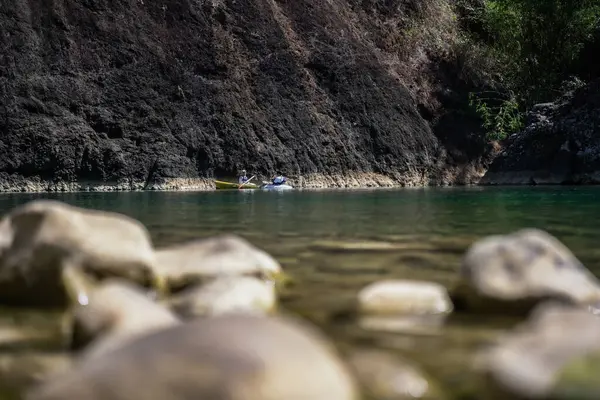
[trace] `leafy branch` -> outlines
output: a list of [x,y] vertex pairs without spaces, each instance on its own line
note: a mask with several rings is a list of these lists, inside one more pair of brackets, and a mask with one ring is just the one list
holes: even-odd
[[495,92],[471,92],[469,95],[469,104],[475,111],[483,121],[483,126],[486,131],[486,139],[491,140],[503,140],[509,135],[522,129],[524,124],[523,114],[520,109],[519,103],[514,93],[510,92],[507,97]]

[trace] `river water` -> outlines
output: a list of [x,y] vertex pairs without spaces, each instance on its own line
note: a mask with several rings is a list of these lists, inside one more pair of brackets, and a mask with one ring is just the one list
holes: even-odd
[[[560,239],[595,273],[600,273],[600,247],[598,241],[600,226],[600,187],[573,187],[477,188],[434,188],[391,190],[358,190],[266,192],[258,191],[71,193],[61,194],[0,194],[0,214],[36,198],[52,198],[78,206],[120,212],[140,220],[147,226],[157,247],[190,239],[224,233],[237,233],[275,256],[293,279],[293,284],[282,293],[281,303],[286,311],[302,315],[320,326],[343,351],[360,348],[388,350],[412,360],[455,398],[467,398],[474,380],[470,374],[472,353],[516,321],[454,314],[440,332],[373,329],[354,319],[337,319],[332,317],[339,309],[350,303],[360,289],[370,282],[386,278],[424,279],[450,286],[454,283],[462,254],[472,242],[486,235],[507,233],[525,227],[543,228]],[[0,347],[0,382],[19,374],[1,363],[14,355],[32,351],[48,351],[42,339],[35,350],[19,344]],[[26,327],[41,324],[49,317],[21,312],[4,314],[3,322]],[[9,334],[0,332],[0,343]]]

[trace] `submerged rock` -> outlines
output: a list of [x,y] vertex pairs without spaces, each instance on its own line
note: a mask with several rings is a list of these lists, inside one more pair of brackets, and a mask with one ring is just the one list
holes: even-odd
[[173,311],[184,317],[199,316],[210,316],[234,312],[263,313],[268,313],[274,310],[277,304],[277,298],[274,283],[247,276],[223,276],[203,285],[187,289],[172,298],[169,303]]
[[457,308],[505,313],[514,312],[522,313],[527,312],[542,299],[554,299],[579,304],[592,304],[600,301],[600,286],[598,281],[562,243],[546,232],[535,229],[524,229],[508,235],[500,235],[487,237],[473,244],[464,256],[460,272],[462,281],[452,292],[452,297]]
[[135,220],[121,214],[78,208],[56,201],[36,200],[14,209],[0,221],[0,301],[6,304],[45,306],[65,305],[67,299],[61,280],[61,270],[66,266],[77,266],[98,276],[119,276],[143,284],[154,283],[161,291],[163,286],[153,270],[154,255],[148,232],[142,224]]
[[9,353],[0,355],[0,383],[4,389],[8,388],[13,389],[23,389],[32,385],[40,383],[54,375],[69,370],[72,361],[69,355],[56,353],[30,352],[24,353]]
[[600,319],[590,313],[586,309],[555,303],[543,304],[536,308],[528,320],[505,337],[500,339],[496,345],[480,353],[477,360],[477,367],[486,379],[483,383],[485,391],[493,398],[564,399],[596,399],[600,397],[600,382],[597,378],[600,373]]
[[[53,325],[52,326],[44,325],[41,330],[40,327],[34,325],[28,326],[27,321],[23,324],[19,323],[18,325],[15,323],[6,324],[4,320],[0,324],[0,348],[8,348],[25,347],[29,348],[53,343],[60,341],[55,339],[60,335],[60,328],[59,324]],[[14,317],[10,317],[19,320],[18,317]]]
[[72,343],[71,347],[75,349],[83,349],[82,356],[87,357],[97,356],[103,354],[123,345],[138,337],[180,323],[179,319],[166,308],[150,299],[147,294],[138,287],[125,281],[114,279],[109,279],[104,281],[96,287],[77,290],[78,302],[73,311]]
[[311,244],[311,248],[316,250],[330,252],[344,252],[385,252],[403,250],[422,250],[424,251],[432,249],[432,246],[424,242],[419,243],[409,242],[398,242],[376,241],[346,241],[320,240]]
[[195,284],[204,282],[220,275],[249,275],[271,279],[281,274],[281,268],[278,262],[266,252],[257,248],[244,239],[233,235],[223,235],[214,237],[192,241],[157,250],[156,254],[158,271],[165,276],[171,288],[176,289]]
[[96,358],[92,361],[83,359],[70,371],[35,388],[26,395],[26,400],[52,400],[67,399],[90,400],[151,400],[156,399],[187,400],[203,398],[239,400],[290,399],[332,400],[358,400],[357,389],[347,369],[324,337],[308,325],[289,318],[271,318],[247,315],[228,315],[197,320],[166,329],[140,338],[127,346]]
[[446,289],[442,286],[436,283],[421,281],[399,280],[381,280],[373,283],[367,286],[360,291],[358,297],[358,308],[360,312],[366,314],[407,315],[438,314],[447,314],[452,311],[453,306]]
[[437,387],[431,384],[422,372],[406,360],[402,359],[381,351],[355,351],[348,359],[349,365],[365,393],[379,400],[437,399],[442,398]]
[[436,336],[442,334],[446,318],[446,314],[436,315],[376,315],[359,315],[357,320],[358,326],[367,331],[389,332],[413,335],[426,336]]

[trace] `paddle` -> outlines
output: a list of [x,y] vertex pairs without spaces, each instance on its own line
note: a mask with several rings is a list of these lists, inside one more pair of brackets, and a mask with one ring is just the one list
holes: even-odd
[[244,185],[252,180],[255,176],[255,175],[253,176],[249,179],[243,183],[239,185],[238,189],[239,189]]

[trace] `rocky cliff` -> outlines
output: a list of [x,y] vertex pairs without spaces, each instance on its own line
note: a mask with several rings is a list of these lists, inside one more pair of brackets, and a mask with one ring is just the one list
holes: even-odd
[[587,85],[567,93],[555,102],[536,105],[528,114],[526,128],[521,132],[513,135],[508,139],[503,152],[494,161],[480,183],[486,184],[600,184],[600,80],[595,80]]
[[469,179],[478,172],[479,143],[470,136],[474,126],[446,110],[465,97],[459,92],[467,83],[452,48],[456,38],[455,16],[446,0],[331,0],[45,0],[12,1],[0,3],[0,190],[67,190],[85,188],[195,188],[208,186],[207,178],[233,176],[240,167],[264,177],[280,171],[304,186],[422,184]]

